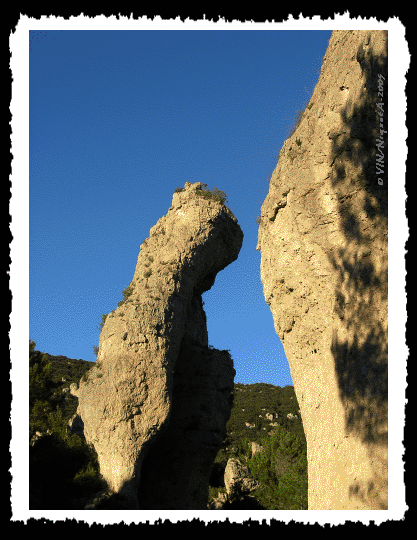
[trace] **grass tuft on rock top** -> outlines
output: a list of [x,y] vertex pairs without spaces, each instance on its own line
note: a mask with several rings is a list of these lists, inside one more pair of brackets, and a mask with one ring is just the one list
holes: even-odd
[[[202,184],[202,187],[195,190],[195,193],[200,197],[207,199],[211,199],[221,203],[221,204],[225,204],[227,200],[227,196],[225,192],[221,191],[216,187],[212,190],[208,189],[207,184]],[[180,193],[186,190],[183,188],[176,188],[173,193]]]

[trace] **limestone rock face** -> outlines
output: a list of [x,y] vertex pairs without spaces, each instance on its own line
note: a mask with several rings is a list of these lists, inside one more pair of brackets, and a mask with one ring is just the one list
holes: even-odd
[[141,246],[134,276],[125,296],[125,302],[107,316],[101,333],[96,365],[77,389],[71,387],[71,392],[79,398],[78,413],[84,423],[84,436],[97,452],[101,472],[109,487],[128,508],[186,509],[207,507],[208,480],[213,462],[223,440],[232,405],[231,397],[235,372],[228,352],[209,348],[206,321],[201,294],[212,287],[217,273],[237,259],[243,240],[243,234],[233,214],[221,201],[205,197],[200,183],[192,184],[187,182],[184,189],[174,193],[171,207],[150,231],[150,236]]
[[307,441],[309,488],[309,509],[386,509],[388,502],[387,478],[388,400],[387,364],[388,316],[388,184],[377,171],[377,159],[385,158],[378,166],[387,170],[387,135],[379,132],[386,129],[388,117],[387,50],[387,31],[334,31],[331,36],[318,83],[296,130],[283,145],[277,166],[271,177],[269,192],[262,206],[257,249],[261,250],[261,276],[265,298],[272,311],[276,331],[283,343],[289,362]]
[[233,489],[237,487],[243,493],[248,493],[258,488],[260,483],[250,477],[251,473],[250,469],[246,466],[241,464],[239,460],[233,458],[229,458],[225,470],[224,479],[226,490],[229,495],[232,493]]

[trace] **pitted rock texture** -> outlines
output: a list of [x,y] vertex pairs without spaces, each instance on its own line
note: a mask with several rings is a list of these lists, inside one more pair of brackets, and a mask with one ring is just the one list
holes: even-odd
[[309,509],[386,509],[388,504],[388,457],[387,453],[388,429],[388,274],[388,194],[387,177],[376,173],[376,158],[384,155],[383,168],[387,171],[387,135],[379,131],[387,129],[388,114],[387,31],[334,31],[331,36],[318,83],[296,130],[284,144],[270,182],[269,192],[262,206],[257,249],[261,250],[261,276],[265,298],[272,311],[276,331],[284,345],[301,413],[307,442],[309,489]]
[[[100,337],[97,364],[88,374],[87,381],[81,381],[78,389],[70,388],[79,398],[78,413],[84,423],[85,440],[94,446],[98,456],[101,473],[109,487],[128,508],[150,508],[193,509],[206,508],[208,492],[208,480],[213,462],[223,440],[232,405],[231,397],[235,372],[229,353],[209,348],[206,321],[201,294],[212,287],[217,273],[237,259],[243,240],[243,234],[233,214],[221,201],[204,198],[201,183],[191,184],[187,182],[184,189],[174,192],[171,207],[150,231],[150,235],[141,246],[134,276],[128,290],[129,295],[121,305],[107,316]],[[146,455],[146,472],[141,468]]]

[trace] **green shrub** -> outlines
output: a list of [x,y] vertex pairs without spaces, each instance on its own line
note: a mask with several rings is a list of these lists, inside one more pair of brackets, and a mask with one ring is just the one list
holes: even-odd
[[308,508],[307,501],[308,490],[307,459],[305,445],[297,437],[285,430],[282,426],[278,425],[271,436],[261,442],[264,450],[255,454],[248,460],[248,464],[255,479],[259,481],[262,486],[255,491],[257,500],[268,509],[286,509],[291,510]]
[[48,420],[48,415],[54,410],[50,400],[55,386],[52,380],[52,365],[49,361],[47,355],[35,350],[36,345],[34,341],[29,341],[29,435],[30,441],[37,431],[44,432],[49,429]]
[[292,163],[294,160],[297,154],[297,153],[294,149],[290,148],[287,154],[288,160],[289,158]]
[[[130,285],[123,291],[122,290],[123,300],[122,302],[124,302],[130,297],[133,292],[133,287],[134,286]],[[120,303],[119,304],[120,306]]]
[[[294,148],[290,147],[287,154],[288,159],[290,159],[291,163],[292,163],[297,156],[301,156],[302,155],[306,152],[306,148],[300,149],[298,150]],[[300,143],[301,145],[301,140]]]
[[73,482],[74,487],[80,494],[88,494],[96,492],[103,488],[105,485],[105,483],[99,474],[98,465],[94,460],[88,462],[86,466],[77,472],[74,477]]
[[218,498],[219,493],[224,493],[226,490],[227,489],[223,487],[213,486],[209,485],[209,493],[208,502],[211,503],[213,499]]
[[97,456],[94,450],[86,444],[84,440],[77,436],[59,433],[51,433],[53,434],[44,436],[31,447],[29,453],[29,503],[30,509],[47,509],[56,510],[60,509],[83,508],[83,499],[96,490],[103,488],[105,484],[100,475]]
[[306,109],[311,109],[314,103],[305,106],[304,109],[301,109],[297,111],[294,121],[294,124],[291,130],[290,129],[289,138],[293,135],[300,124]]
[[144,277],[147,278],[148,278],[152,275],[152,271],[151,269],[149,270],[144,273]]
[[101,319],[102,317],[102,320],[99,327],[99,328],[101,332],[103,328],[108,315],[109,314],[102,314]]
[[227,200],[227,196],[225,192],[221,191],[216,188],[212,191],[208,189],[206,184],[202,184],[202,188],[196,190],[196,194],[201,197],[208,199],[211,199],[220,202],[221,204],[225,204]]
[[305,109],[301,110],[298,110],[295,117],[294,124],[290,131],[289,136],[290,137],[293,135],[300,124],[303,117],[304,111]]
[[[122,306],[132,294],[134,289],[132,285],[129,285],[126,289],[122,291],[123,298],[124,299],[118,302],[118,307]],[[99,329],[101,332],[103,328],[107,318],[109,314],[103,314],[102,317],[102,321],[100,324]],[[97,346],[93,346],[93,351],[96,357],[97,357],[99,349]],[[120,317],[124,315],[123,311],[120,315]],[[152,263],[153,259],[154,258],[150,257]]]

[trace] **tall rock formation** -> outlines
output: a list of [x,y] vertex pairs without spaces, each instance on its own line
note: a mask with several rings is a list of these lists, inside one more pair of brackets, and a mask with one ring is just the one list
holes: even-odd
[[226,424],[231,412],[234,375],[233,361],[227,351],[218,351],[209,347],[206,323],[201,294],[212,287],[217,273],[237,259],[243,240],[243,234],[235,218],[219,196],[213,198],[199,183],[191,184],[187,182],[184,189],[176,189],[169,210],[150,231],[150,236],[141,246],[134,277],[124,295],[126,300],[107,316],[101,333],[96,366],[88,373],[87,380],[71,390],[79,399],[78,413],[84,423],[84,436],[97,452],[101,472],[119,506],[131,509],[206,509],[211,468],[226,433]]
[[387,379],[388,363],[388,190],[386,178],[375,172],[385,166],[388,154],[386,134],[388,115],[387,31],[334,31],[330,39],[318,83],[295,131],[283,145],[277,166],[271,178],[269,192],[262,206],[257,249],[261,249],[261,276],[265,298],[272,311],[276,331],[283,343],[289,363],[303,422],[308,447],[309,509],[386,509],[388,504],[388,383]]

